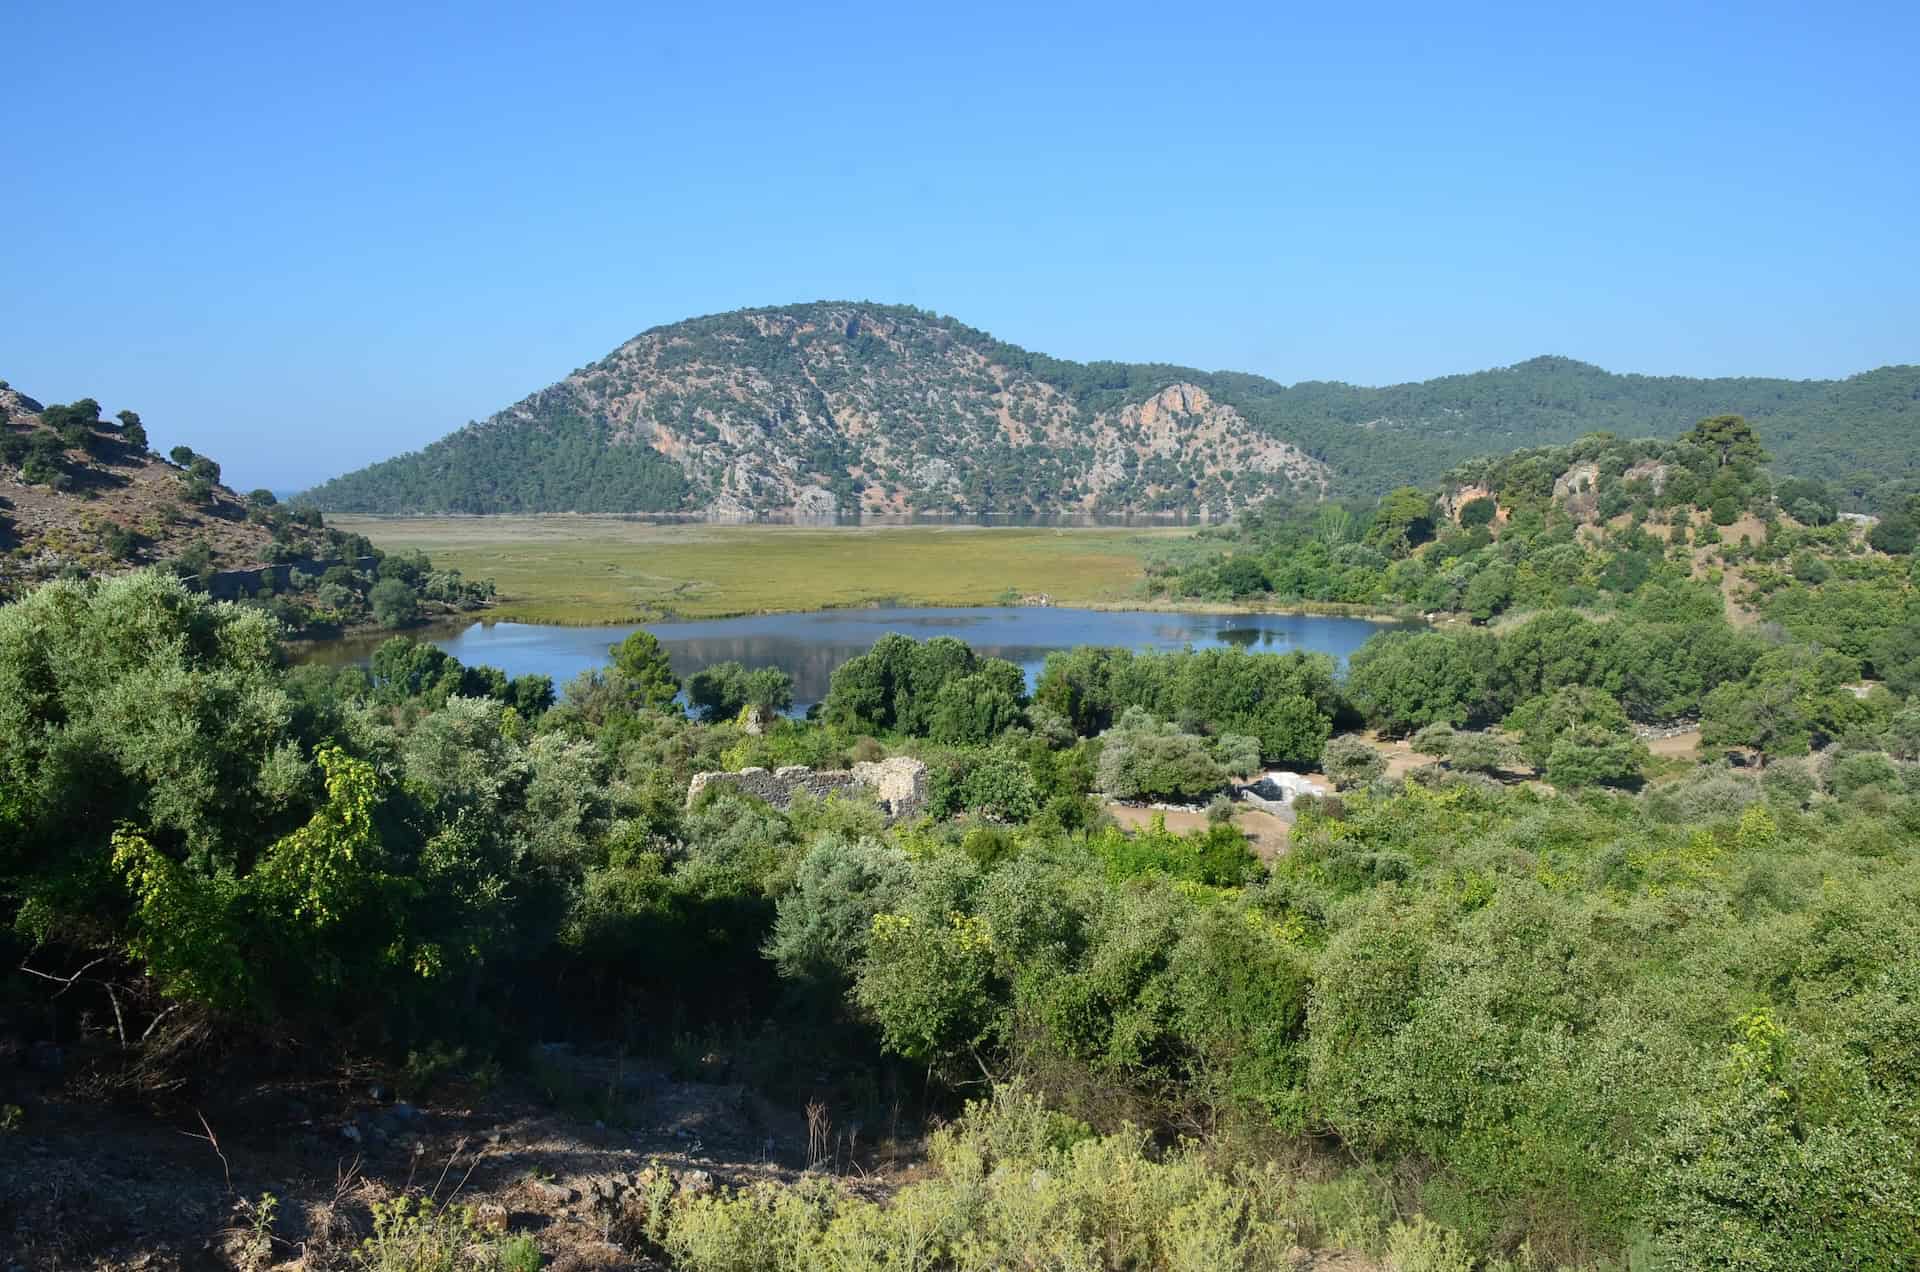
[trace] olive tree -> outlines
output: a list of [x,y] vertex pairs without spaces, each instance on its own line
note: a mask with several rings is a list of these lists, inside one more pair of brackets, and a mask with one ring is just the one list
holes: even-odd
[[1337,788],[1344,789],[1365,785],[1383,774],[1386,767],[1385,759],[1378,750],[1355,735],[1342,735],[1331,740],[1326,746],[1322,760],[1322,769]]

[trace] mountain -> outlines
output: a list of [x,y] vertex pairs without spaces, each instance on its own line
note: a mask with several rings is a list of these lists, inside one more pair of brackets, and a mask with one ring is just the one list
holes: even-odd
[[1567,358],[1541,357],[1506,368],[1377,389],[1319,381],[1286,386],[1259,376],[1158,364],[1074,363],[1018,348],[951,319],[907,307],[823,301],[703,317],[650,330],[546,389],[424,448],[323,483],[306,496],[325,510],[403,514],[550,512],[1061,512],[1230,511],[1274,491],[1375,493],[1406,482],[1431,482],[1460,461],[1487,453],[1570,441],[1593,431],[1670,436],[1708,414],[1741,413],[1752,418],[1782,471],[1836,480],[1858,497],[1885,481],[1920,477],[1920,366],[1889,367],[1840,381],[1620,376]]

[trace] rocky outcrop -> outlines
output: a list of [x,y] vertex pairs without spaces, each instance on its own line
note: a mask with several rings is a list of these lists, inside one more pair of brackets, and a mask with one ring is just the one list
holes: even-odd
[[[1448,520],[1458,524],[1461,510],[1467,504],[1479,498],[1494,499],[1495,495],[1491,488],[1483,484],[1471,484],[1449,491],[1443,491],[1438,501],[1438,511]],[[1495,526],[1503,525],[1510,514],[1505,507],[1496,507]]]
[[1623,484],[1645,480],[1656,497],[1662,494],[1669,475],[1669,465],[1653,460],[1647,460],[1627,468],[1622,475]]
[[1325,492],[1332,476],[1326,465],[1288,442],[1259,433],[1232,406],[1216,401],[1205,389],[1190,383],[1175,383],[1145,401],[1096,417],[1093,444],[1094,461],[1086,476],[1089,508],[1108,487],[1126,480],[1137,464],[1157,460],[1173,462],[1186,472],[1246,472],[1279,475],[1298,486]]
[[1554,501],[1562,505],[1575,521],[1591,521],[1597,514],[1599,469],[1597,464],[1590,461],[1573,465],[1555,481],[1552,496]]
[[732,772],[723,771],[696,773],[689,785],[686,802],[691,806],[705,790],[727,788],[752,796],[784,811],[800,795],[820,800],[829,796],[862,794],[874,801],[892,822],[917,816],[927,804],[928,770],[921,761],[907,757],[893,757],[882,761],[857,763],[852,770],[820,770],[798,765],[777,768],[751,767]]

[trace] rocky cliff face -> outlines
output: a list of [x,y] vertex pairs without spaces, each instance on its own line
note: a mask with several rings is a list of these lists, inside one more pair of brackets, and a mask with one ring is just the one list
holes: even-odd
[[[693,487],[693,504],[721,514],[790,510],[799,515],[1001,510],[1132,511],[1191,506],[1190,492],[1203,487],[1221,512],[1280,485],[1326,486],[1327,468],[1285,441],[1261,436],[1235,411],[1191,384],[1177,384],[1115,411],[1089,412],[1051,384],[995,360],[950,324],[916,312],[847,305],[765,311],[677,325],[644,334],[562,383],[573,409],[606,419],[614,445],[646,445],[679,465]],[[531,398],[481,427],[539,426],[540,402]]]
[[[1170,371],[1167,382],[1108,392],[1075,391],[1020,365],[1022,354],[956,322],[909,309],[825,303],[722,315],[648,331],[552,386],[420,453],[338,479],[313,493],[321,507],[378,512],[640,511],[618,488],[594,490],[585,473],[622,452],[669,464],[685,484],[654,501],[653,508],[729,515],[776,511],[797,513],[1204,511],[1219,516],[1282,488],[1326,489],[1327,466]],[[479,481],[467,469],[497,455]]]

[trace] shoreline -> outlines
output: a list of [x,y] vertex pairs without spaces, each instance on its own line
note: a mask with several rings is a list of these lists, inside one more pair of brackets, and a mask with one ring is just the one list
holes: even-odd
[[[452,616],[385,633],[393,636],[469,622],[491,625],[503,622],[562,628],[637,627],[671,623],[715,622],[743,618],[818,613],[847,613],[871,610],[1057,609],[1104,613],[1177,613],[1223,615],[1347,618],[1387,626],[1407,624],[1432,625],[1417,614],[1402,614],[1370,607],[1310,602],[1285,605],[1255,606],[1216,602],[1126,601],[1094,601],[1037,605],[958,601],[875,602],[860,604],[829,604],[798,608],[761,608],[695,615],[612,613],[604,617],[575,620],[524,617],[515,613],[511,599],[470,615]],[[292,640],[286,643],[316,646],[368,633],[350,630],[333,637]]]

